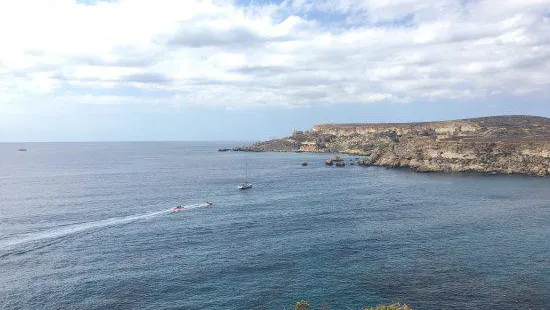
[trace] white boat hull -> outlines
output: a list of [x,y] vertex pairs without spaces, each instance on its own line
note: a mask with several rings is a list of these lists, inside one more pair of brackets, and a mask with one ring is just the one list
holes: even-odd
[[244,183],[242,184],[240,184],[236,187],[239,189],[248,189],[252,187],[252,184]]

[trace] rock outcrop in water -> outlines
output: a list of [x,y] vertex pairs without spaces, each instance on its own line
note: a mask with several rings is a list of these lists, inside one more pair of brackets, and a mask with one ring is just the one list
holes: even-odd
[[421,172],[444,171],[465,171],[495,173],[514,173],[545,176],[550,174],[550,118],[530,116],[494,116],[461,120],[417,123],[375,124],[330,124],[316,125],[309,131],[297,131],[289,137],[256,143],[250,146],[238,148],[242,151],[262,151],[344,153],[365,156],[358,164],[392,167],[404,167]]

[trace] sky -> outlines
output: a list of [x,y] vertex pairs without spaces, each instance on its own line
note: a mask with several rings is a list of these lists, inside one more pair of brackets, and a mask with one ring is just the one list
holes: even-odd
[[305,130],[318,123],[430,121],[493,115],[524,114],[550,117],[550,0],[226,0],[214,1],[178,0],[0,0],[0,141],[108,141],[259,140],[288,135],[294,130]]

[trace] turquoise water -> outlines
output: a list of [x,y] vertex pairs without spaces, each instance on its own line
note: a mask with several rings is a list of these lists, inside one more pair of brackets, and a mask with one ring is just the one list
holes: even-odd
[[[374,167],[349,166],[341,168],[323,166],[324,155],[306,154],[216,152],[220,147],[232,147],[237,143],[88,143],[0,144],[0,309],[290,309],[295,301],[307,298],[317,309],[324,305],[331,309],[359,309],[363,306],[396,301],[406,302],[418,309],[480,309],[488,306],[500,309],[548,309],[550,302],[550,178],[469,174],[424,174]],[[240,192],[235,186],[244,179],[245,157],[252,189]],[[187,205],[189,210],[170,214],[169,208],[174,205]],[[205,200],[215,200],[214,206],[204,206]],[[24,146],[28,152],[16,152]]]

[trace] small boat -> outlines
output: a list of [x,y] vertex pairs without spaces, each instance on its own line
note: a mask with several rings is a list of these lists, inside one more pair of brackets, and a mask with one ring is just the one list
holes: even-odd
[[171,208],[172,213],[173,212],[177,212],[182,211],[186,208],[182,206],[175,206]]
[[213,205],[215,203],[212,201],[206,201],[206,204],[209,206]]
[[28,150],[25,148],[21,148],[16,151],[24,152]]
[[238,184],[237,188],[242,190],[252,188],[252,184],[248,183],[241,183],[239,184]]
[[248,178],[248,167],[246,159],[245,160],[245,182],[241,183],[237,185],[237,188],[241,190],[248,189],[252,188],[252,184],[247,182]]

